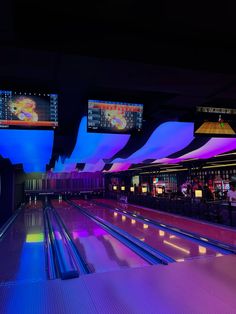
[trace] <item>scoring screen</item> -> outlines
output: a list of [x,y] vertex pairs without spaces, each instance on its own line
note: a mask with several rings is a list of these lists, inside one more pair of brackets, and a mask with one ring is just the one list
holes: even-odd
[[58,126],[58,95],[56,94],[25,93],[18,93],[11,91],[6,91],[0,90],[0,128],[50,128],[54,128]]
[[142,129],[143,111],[143,104],[136,104],[130,103],[116,102],[96,100],[88,100],[88,131],[96,132],[115,133],[130,133],[134,131],[139,131]]

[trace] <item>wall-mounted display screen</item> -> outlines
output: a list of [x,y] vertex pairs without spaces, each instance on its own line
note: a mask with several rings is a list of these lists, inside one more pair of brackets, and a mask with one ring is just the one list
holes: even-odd
[[201,107],[199,105],[196,109],[194,128],[194,136],[202,135],[216,137],[236,137],[236,109],[232,108],[225,108],[205,106]]
[[43,129],[50,129],[58,127],[58,95],[56,94],[27,93],[0,90],[0,128],[20,128]]
[[120,102],[107,101],[95,100],[88,100],[88,131],[92,132],[111,133],[124,133],[128,134],[137,131],[141,131],[142,127],[143,113],[143,104],[128,103]]

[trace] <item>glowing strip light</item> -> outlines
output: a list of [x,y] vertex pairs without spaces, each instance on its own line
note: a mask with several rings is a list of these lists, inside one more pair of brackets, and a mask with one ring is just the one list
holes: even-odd
[[160,173],[171,172],[177,172],[190,170],[186,168],[182,168],[180,169],[171,169],[161,170]]
[[[206,162],[206,164],[212,164],[210,165],[218,164],[220,167],[220,164],[225,163],[225,160],[220,160],[218,161]],[[227,162],[235,162],[235,159],[229,159],[231,160],[227,160]]]
[[24,168],[25,172],[46,172],[46,164],[48,164],[50,160],[52,152],[54,135],[54,131],[48,130],[0,130],[0,154],[5,158],[9,158],[13,164],[22,163]]
[[219,155],[213,157],[220,157],[225,156],[236,155],[236,152],[232,152],[232,153],[219,154]]
[[166,240],[164,240],[163,243],[164,243],[181,251],[187,254],[190,254],[190,251],[181,247]]
[[236,163],[231,163],[233,164],[221,164],[219,165],[220,164],[217,165],[207,166],[201,167],[205,169],[212,168],[216,168],[223,167],[236,166]]

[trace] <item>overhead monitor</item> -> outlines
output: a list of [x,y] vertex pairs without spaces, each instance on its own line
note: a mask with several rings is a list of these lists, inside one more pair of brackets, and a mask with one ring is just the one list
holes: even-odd
[[98,100],[88,100],[88,124],[87,126],[88,132],[113,133],[121,133],[128,134],[141,131],[142,127],[143,115],[143,104],[130,103]]
[[205,135],[203,136],[218,137],[236,137],[236,109],[232,108],[227,108],[207,106],[197,106],[196,109],[195,119],[194,126],[194,136],[200,136]]
[[37,93],[29,92],[30,93],[23,92],[19,92],[0,90],[0,128],[29,129],[55,129],[58,125],[58,94]]

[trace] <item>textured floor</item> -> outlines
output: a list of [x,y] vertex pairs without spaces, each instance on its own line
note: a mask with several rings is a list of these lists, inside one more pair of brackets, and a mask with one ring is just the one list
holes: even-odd
[[59,314],[64,313],[133,313],[137,314],[142,313],[209,313],[236,313],[236,256],[229,255],[221,257],[212,257],[172,264],[165,267],[151,266],[90,275],[67,281],[56,280],[52,281],[24,282],[6,284],[0,284],[0,313],[40,314],[49,313]]

